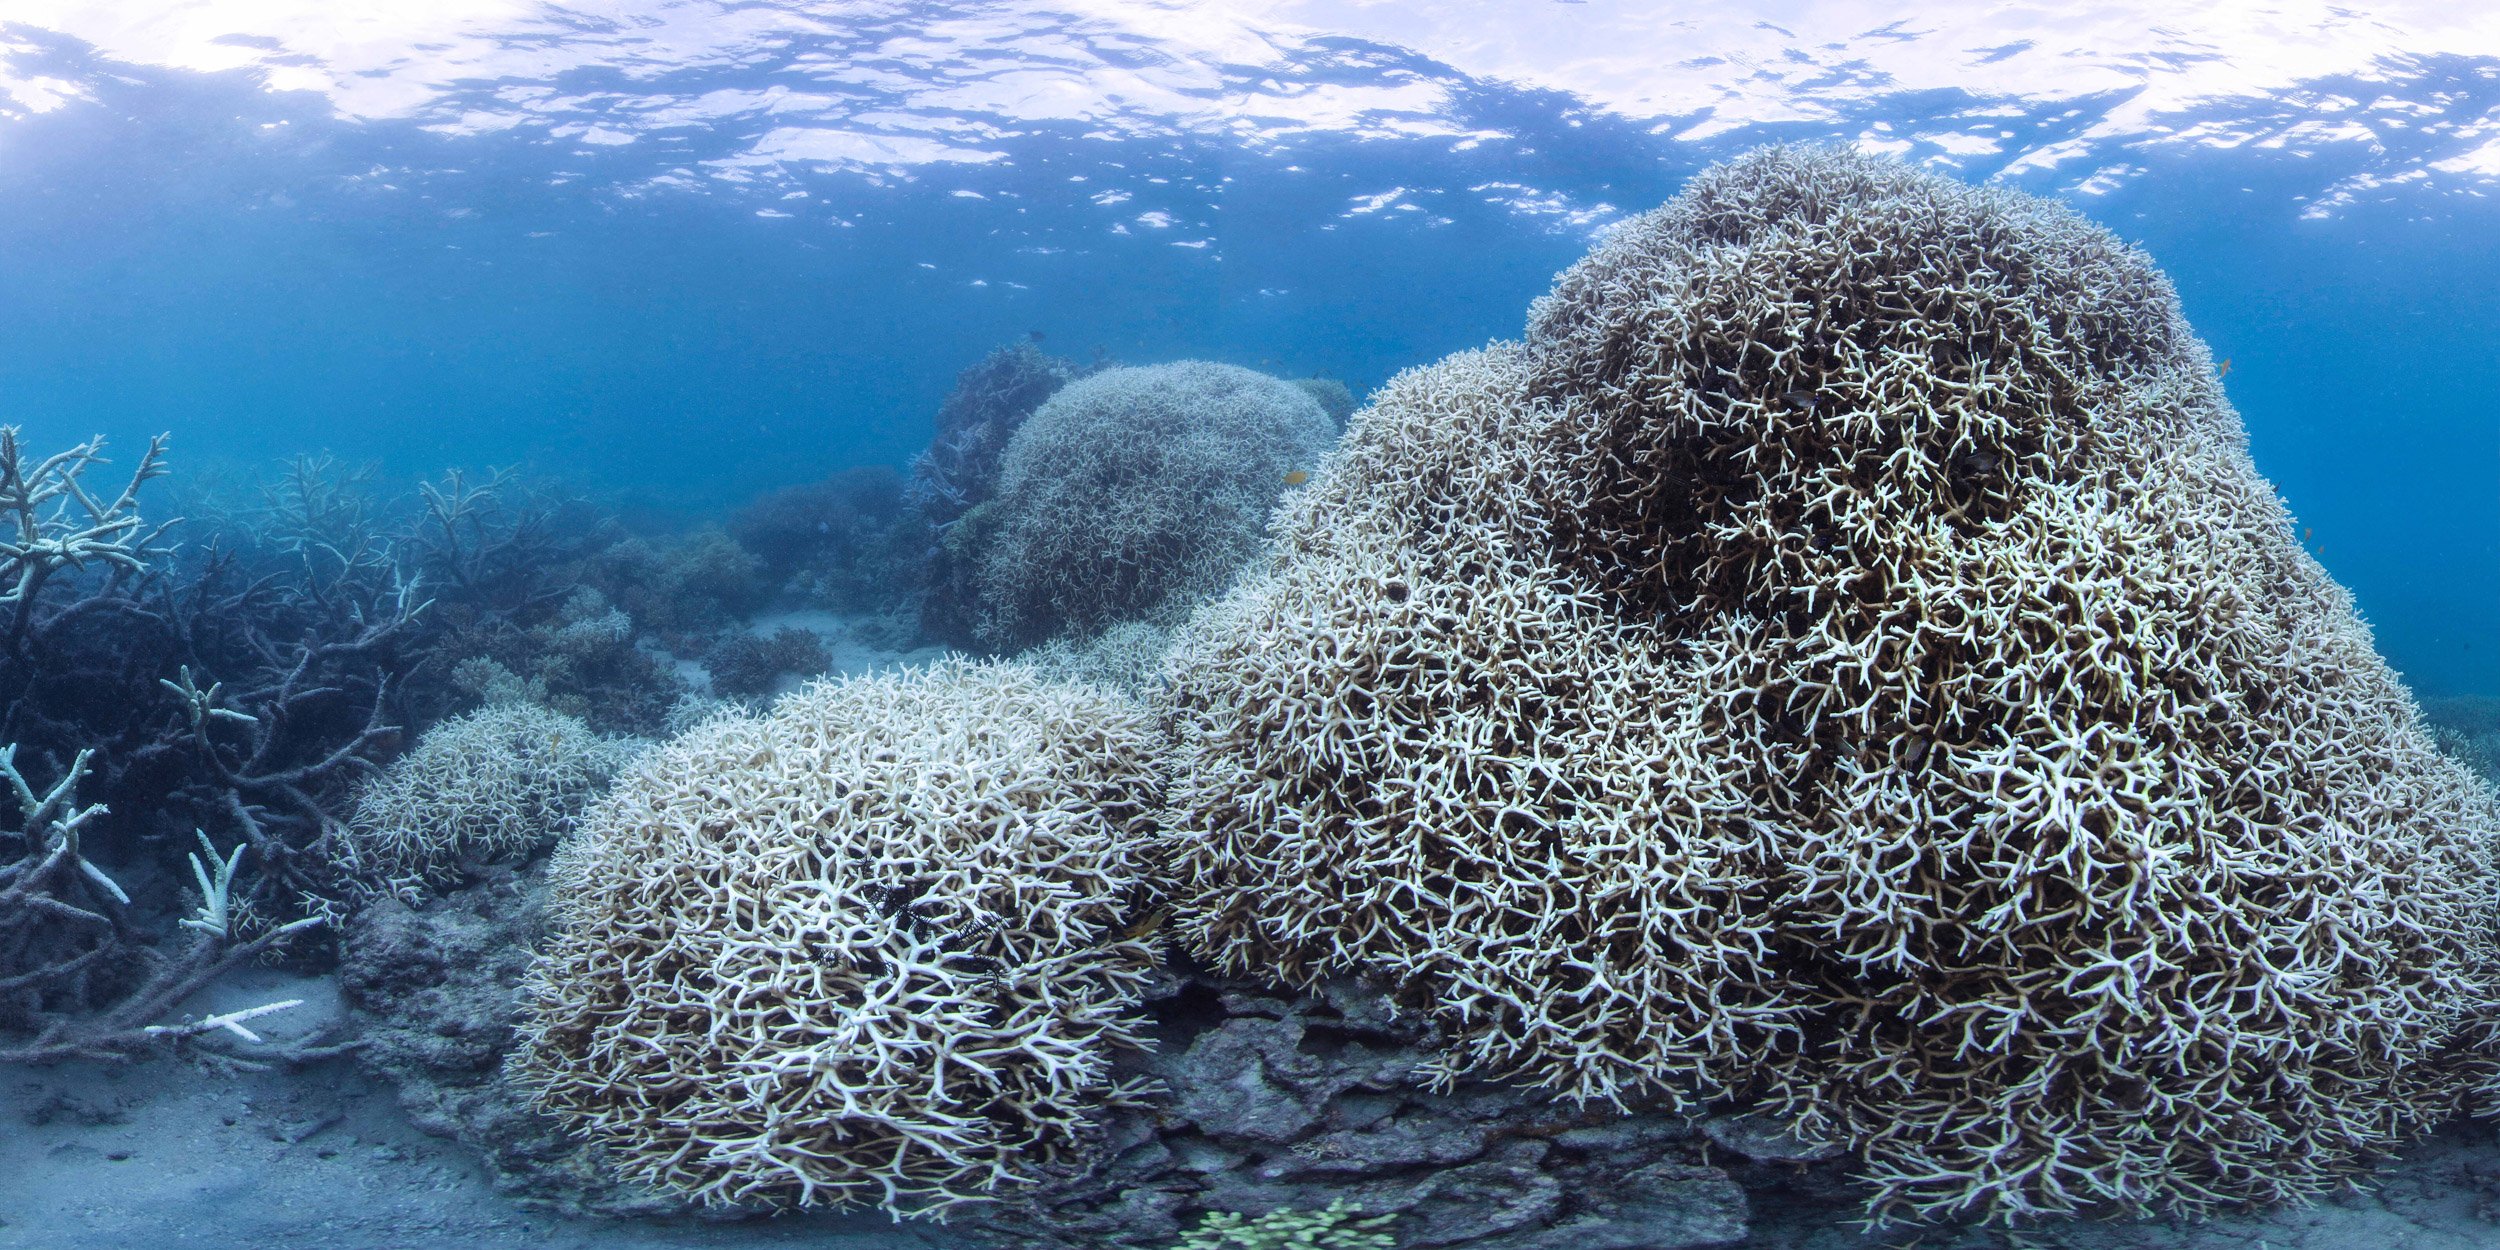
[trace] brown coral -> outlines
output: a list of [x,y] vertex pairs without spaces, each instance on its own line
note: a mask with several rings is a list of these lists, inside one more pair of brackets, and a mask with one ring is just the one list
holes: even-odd
[[816,684],[781,700],[767,716],[715,719],[645,758],[591,812],[552,870],[557,934],[533,975],[516,1073],[550,1110],[607,1148],[626,1176],[713,1203],[873,1203],[920,1215],[991,1197],[1085,1155],[1094,1114],[1130,1092],[1110,1072],[1112,1051],[1139,1043],[1134,1007],[1152,952],[1124,935],[1122,910],[1138,882],[1133,843],[1155,800],[1145,716],[1107,694],[1046,682],[1023,666],[948,662],[927,670]]
[[1451,1029],[1450,1072],[1504,1072],[1590,1098],[1757,1099],[1861,1156],[1878,1214],[2018,1216],[2101,1208],[2183,1208],[2311,1194],[2454,1110],[2472,1075],[2454,1054],[2493,997],[2492,800],[2435,748],[2341,589],[2300,549],[2164,279],[2137,253],[2062,208],[1838,151],[1782,149],[1708,172],[1676,203],[1624,226],[1537,304],[1526,345],[1466,354],[1396,379],[1356,421],[1338,458],[1280,517],[1273,565],[1191,623],[1169,668],[1178,751],[1170,834],[1185,933],[1226,969],[1382,975]]

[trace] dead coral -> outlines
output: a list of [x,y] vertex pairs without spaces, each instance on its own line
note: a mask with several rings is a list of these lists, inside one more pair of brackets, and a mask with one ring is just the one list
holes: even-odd
[[1140,875],[1135,846],[1156,798],[1146,717],[1104,693],[1044,682],[1027,667],[954,662],[901,674],[817,684],[780,701],[768,716],[713,718],[632,768],[558,853],[552,876],[557,933],[529,983],[530,1012],[514,1071],[548,1108],[609,1150],[629,1178],[716,1203],[873,1203],[899,1213],[944,1213],[1085,1157],[1096,1114],[1132,1092],[1111,1076],[1111,1052],[1138,1043],[1137,1001],[1153,956],[1122,924]]
[[[174,955],[141,943],[124,915],[132,900],[119,884],[83,853],[82,829],[105,810],[75,797],[91,757],[83,752],[60,781],[39,792],[16,766],[14,746],[0,747],[0,779],[19,811],[18,828],[0,832],[19,846],[0,868],[0,1063],[128,1059],[202,1038],[262,1041],[244,1022],[301,1004],[292,999],[170,1025],[157,1022],[228,969],[278,949],[322,921],[315,916],[243,933],[232,890],[235,872],[249,849],[240,845],[222,856],[203,834],[197,836],[209,859],[190,858],[201,892],[194,914],[180,921]],[[257,1065],[211,1049],[206,1054],[245,1068]]]
[[1509,1072],[1585,1098],[1759,1099],[1806,1135],[1856,1150],[1879,1217],[2203,1208],[2317,1194],[2455,1111],[2488,1063],[2458,1054],[2494,1001],[2493,800],[2432,742],[2341,590],[2299,547],[2165,281],[2142,256],[2062,208],[1844,153],[1784,148],[1705,173],[1678,201],[1619,230],[1536,307],[1526,346],[1465,355],[1396,379],[1356,422],[1339,457],[1279,518],[1274,565],[1192,622],[1169,665],[1179,746],[1168,845],[1183,879],[1181,929],[1227,970],[1386,976],[1455,1036],[1448,1073]]

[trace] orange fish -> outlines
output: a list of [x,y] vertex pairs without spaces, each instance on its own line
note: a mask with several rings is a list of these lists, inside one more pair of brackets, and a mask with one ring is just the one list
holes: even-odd
[[1285,487],[1297,487],[1306,483],[1310,480],[1311,475],[1308,471],[1300,470],[1293,470],[1286,473],[1283,480]]
[[2219,364],[2216,375],[2217,380],[2226,379],[2232,368],[2232,358],[2226,357]]
[[2314,527],[2304,527],[2303,532],[2303,541],[2307,542],[2311,540],[2314,534]]

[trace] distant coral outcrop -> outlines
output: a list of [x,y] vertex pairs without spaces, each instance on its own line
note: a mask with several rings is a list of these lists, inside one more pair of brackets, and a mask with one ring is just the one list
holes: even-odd
[[932,441],[912,462],[904,497],[927,539],[917,590],[919,626],[924,637],[958,647],[976,647],[978,549],[957,529],[967,514],[994,497],[1002,457],[1010,440],[1040,406],[1090,369],[1045,353],[1029,341],[998,348],[961,373],[937,413]]
[[1298,386],[1237,366],[1185,360],[1174,364],[1106,370],[1071,385],[1038,410],[1010,443],[1002,460],[997,497],[979,510],[980,637],[993,648],[1012,651],[1065,633],[1087,637],[1125,621],[1172,619],[1221,589],[1259,550],[1267,514],[1293,474],[1313,468],[1336,436],[1320,405]]
[[1194,618],[1167,668],[1176,751],[1166,832],[1182,934],[1221,969],[1311,984],[1332,973],[1374,976],[1446,1030],[1445,1077],[1505,1074],[1586,1099],[1757,1106],[1802,1138],[1855,1151],[1876,1216],[1993,1218],[2276,1200],[2320,1193],[2458,1110],[2492,1059],[2468,1054],[2495,1000],[2494,800],[2439,751],[2342,590],[2300,547],[2166,281],[2140,253],[2060,206],[1833,149],[1767,149],[1701,175],[1676,201],[1619,229],[1535,306],[1525,343],[1463,354],[1394,379],[1276,525],[1273,564]]

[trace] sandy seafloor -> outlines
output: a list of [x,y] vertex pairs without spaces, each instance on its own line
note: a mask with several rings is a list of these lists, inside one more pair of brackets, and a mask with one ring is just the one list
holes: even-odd
[[[896,1222],[880,1213],[815,1213],[733,1221],[579,1218],[521,1208],[497,1192],[468,1147],[414,1128],[390,1083],[365,1073],[351,1055],[256,1071],[232,1071],[177,1057],[125,1064],[82,1063],[0,1070],[0,1250],[255,1250],[297,1246],[328,1250],[565,1250],[791,1246],[868,1250],[970,1245],[970,1239],[931,1222]],[[1755,1250],[2500,1250],[2500,1121],[2459,1123],[2389,1164],[2369,1187],[2312,1205],[2241,1214],[2206,1221],[2072,1222],[2018,1230],[1898,1229],[1869,1234],[1851,1222],[1855,1212],[1796,1202],[1775,1191],[1752,1194]],[[304,1006],[253,1023],[272,1044],[336,1042],[354,1036],[334,978],[255,968],[234,973],[182,1007],[183,1017],[297,997]],[[759,617],[751,629],[796,625],[823,636],[839,675],[933,660],[941,651],[883,651],[855,622],[824,612]]]
[[[81,1064],[1,1072],[0,1249],[13,1250],[146,1250],[150,1248],[380,1250],[438,1246],[477,1250],[656,1250],[663,1247],[809,1246],[833,1250],[882,1250],[964,1244],[941,1224],[892,1222],[881,1214],[807,1215],[719,1223],[562,1217],[519,1209],[497,1193],[464,1147],[412,1128],[390,1087],[360,1072],[352,1058],[333,1058],[296,1069],[227,1074],[175,1060],[116,1066]],[[1757,1194],[1752,1249],[1825,1250],[1874,1246],[1958,1250],[2489,1250],[2500,1245],[2500,1128],[2475,1122],[2454,1127],[2389,1166],[2368,1190],[2311,1205],[2186,1224],[2171,1221],[2070,1223],[2020,1230],[1901,1230],[1867,1236],[1830,1211],[1799,1211]],[[263,974],[225,988],[221,1000],[329,994],[327,982]],[[333,994],[294,1013],[296,1028],[316,1027],[339,1010]]]

